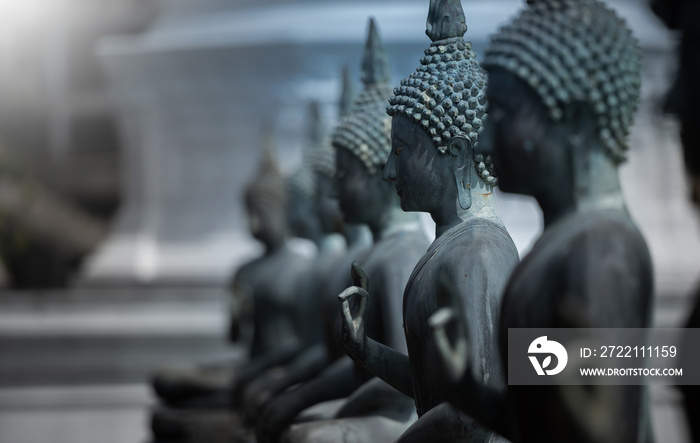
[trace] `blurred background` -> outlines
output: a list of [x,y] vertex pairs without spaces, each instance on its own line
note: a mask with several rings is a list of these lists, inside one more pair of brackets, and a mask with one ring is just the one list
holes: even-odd
[[[321,1],[271,0],[0,0],[0,286],[0,443],[42,442],[140,442],[148,440],[146,413],[153,401],[146,384],[147,373],[155,366],[239,352],[224,341],[226,283],[238,266],[262,250],[248,235],[240,193],[257,169],[265,122],[271,122],[282,169],[287,173],[299,165],[307,138],[307,102],[319,100],[328,132],[336,121],[341,65],[348,64],[359,89],[359,64],[369,16],[374,16],[388,51],[395,83],[413,71],[430,40],[424,34],[428,0]],[[656,293],[655,324],[666,328],[682,324],[700,261],[700,218],[690,205],[675,121],[661,114],[663,98],[674,73],[676,39],[650,14],[645,0],[609,0],[609,4],[625,17],[640,41],[644,55],[642,99],[630,143],[630,160],[620,171],[630,211],[647,239],[654,260]],[[477,53],[482,53],[489,35],[517,11],[520,0],[463,0],[471,40]],[[499,194],[500,214],[523,255],[542,230],[539,211],[530,199]],[[653,392],[655,432],[666,441],[683,441],[684,426],[674,390],[660,389]],[[425,230],[433,235],[428,217]]]

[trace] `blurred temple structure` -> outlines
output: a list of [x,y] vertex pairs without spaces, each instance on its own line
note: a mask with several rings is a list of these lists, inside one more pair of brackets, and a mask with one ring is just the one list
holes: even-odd
[[[81,282],[224,282],[238,263],[258,250],[246,235],[239,189],[250,177],[259,155],[261,121],[272,120],[282,165],[289,172],[299,161],[304,138],[305,105],[311,98],[321,102],[328,121],[334,121],[339,65],[358,66],[366,18],[373,15],[382,28],[396,80],[410,71],[425,42],[423,1],[327,2],[300,2],[282,1],[254,2],[164,0],[158,3],[158,15],[145,32],[133,35],[103,38],[97,47],[118,117],[118,131],[123,143],[121,181],[123,204],[109,236],[83,268]],[[632,212],[648,240],[654,259],[658,294],[685,294],[692,283],[692,265],[700,256],[700,239],[696,228],[697,216],[688,205],[675,123],[660,113],[660,102],[674,68],[673,38],[656,20],[643,2],[618,0],[610,2],[630,23],[644,50],[643,97],[631,140],[630,162],[622,168],[623,186]],[[482,1],[465,1],[468,35],[479,55],[490,34],[520,6],[517,0]],[[521,252],[526,249],[540,228],[539,215],[528,200],[502,196],[499,203],[505,222]]]

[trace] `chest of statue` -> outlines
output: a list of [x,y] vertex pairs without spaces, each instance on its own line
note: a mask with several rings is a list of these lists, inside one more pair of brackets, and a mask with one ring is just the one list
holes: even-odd
[[417,411],[419,416],[423,414],[441,402],[439,398],[435,398],[434,393],[429,387],[426,370],[427,346],[430,335],[429,327],[427,321],[430,316],[437,308],[437,302],[435,290],[437,287],[436,272],[439,267],[439,257],[431,259],[410,279],[404,294],[403,306],[404,316],[404,329],[408,354],[410,359],[413,388]]
[[[577,327],[636,328],[649,326],[652,288],[650,259],[644,241],[628,217],[621,211],[601,211],[573,217],[548,229],[514,271],[508,284],[503,302],[502,321],[500,328],[500,353],[506,362],[508,328],[568,328]],[[515,408],[524,434],[543,436],[541,441],[556,441],[548,430],[564,430],[558,427],[548,428],[549,423],[557,422],[556,413],[562,409],[561,396],[570,391],[569,387],[529,386],[511,386],[508,393]],[[630,439],[625,441],[634,441],[641,412],[640,399],[643,394],[640,386],[624,386],[619,393],[626,412],[619,417],[617,427]],[[547,411],[535,415],[530,411]]]
[[507,337],[507,328],[522,327],[575,327],[569,323],[565,311],[573,306],[580,313],[579,319],[588,322],[590,327],[644,327],[648,325],[652,290],[651,265],[647,249],[643,239],[627,216],[620,211],[600,211],[595,213],[573,217],[545,232],[530,252],[514,270],[506,289],[503,303],[501,337]]
[[463,301],[469,334],[475,344],[470,350],[470,357],[476,362],[473,368],[476,376],[489,385],[501,388],[505,383],[498,354],[497,331],[501,307],[501,299],[508,276],[518,261],[518,253],[508,234],[501,226],[487,220],[472,220],[446,233],[434,243],[416,267],[404,292],[404,328],[412,373],[412,379],[418,414],[422,414],[443,401],[431,388],[431,384],[427,378],[428,355],[431,337],[427,319],[439,308],[437,289],[441,278],[446,278],[459,290]]
[[312,263],[312,259],[285,248],[268,257],[247,272],[242,280],[250,289],[252,297],[254,322],[256,331],[256,340],[264,347],[273,348],[282,344],[300,339],[303,330],[301,306],[301,296],[297,290],[300,277],[306,275]]

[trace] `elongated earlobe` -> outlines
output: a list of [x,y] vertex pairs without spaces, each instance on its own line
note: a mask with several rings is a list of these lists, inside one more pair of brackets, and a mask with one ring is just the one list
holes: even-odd
[[470,167],[472,163],[473,151],[472,144],[465,137],[457,136],[451,139],[448,145],[449,154],[457,156],[457,158],[453,172],[457,188],[459,204],[462,209],[466,210],[470,208],[472,203],[471,198],[471,180],[472,168]]
[[467,168],[466,174],[463,174],[463,168],[459,169],[455,169],[454,174],[457,188],[460,207],[465,210],[469,209],[471,206],[471,194],[470,190],[471,184],[471,168]]

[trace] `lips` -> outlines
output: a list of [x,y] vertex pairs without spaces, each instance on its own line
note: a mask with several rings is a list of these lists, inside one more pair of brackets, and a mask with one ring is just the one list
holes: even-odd
[[398,185],[395,186],[397,194],[400,196],[402,195],[402,187]]

